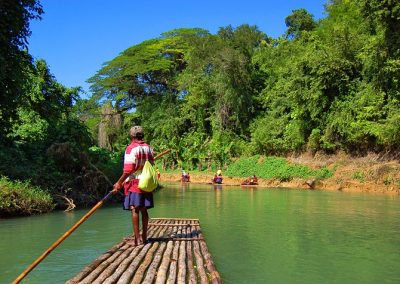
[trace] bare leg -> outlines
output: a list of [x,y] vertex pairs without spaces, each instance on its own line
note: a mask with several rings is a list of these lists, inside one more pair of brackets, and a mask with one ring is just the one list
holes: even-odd
[[140,212],[138,207],[133,207],[132,210],[132,217],[133,233],[135,237],[135,245],[137,245],[141,243],[140,239],[139,224],[139,212]]
[[147,240],[147,234],[148,222],[149,218],[147,210],[145,207],[141,207],[142,219],[142,240],[144,244]]

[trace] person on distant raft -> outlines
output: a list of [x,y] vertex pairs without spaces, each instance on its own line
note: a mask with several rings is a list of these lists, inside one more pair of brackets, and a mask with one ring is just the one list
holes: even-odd
[[157,169],[156,171],[157,175],[157,179],[160,180],[161,180],[161,174],[158,168]]
[[189,173],[186,173],[185,170],[182,169],[181,177],[181,181],[184,182],[188,182],[190,181],[190,177]]
[[257,179],[256,175],[253,175],[250,179],[250,184],[254,185],[258,184],[258,177]]
[[[141,126],[133,126],[130,130],[129,135],[131,139],[131,143],[126,147],[124,158],[123,173],[117,182],[113,185],[113,192],[116,192],[123,187],[124,189],[125,197],[123,205],[123,210],[131,210],[132,215],[133,233],[133,238],[131,237],[127,239],[127,243],[137,245],[141,245],[147,241],[147,230],[149,217],[147,210],[154,207],[153,197],[153,193],[143,191],[138,188],[139,181],[138,177],[147,159],[152,165],[154,162],[154,156],[152,147],[144,142],[144,133]],[[139,216],[140,212],[142,217],[142,234],[140,237],[139,222]]]
[[222,170],[220,169],[218,169],[216,175],[218,176],[222,176]]
[[214,183],[221,184],[222,182],[222,176],[218,176],[216,173],[213,179],[212,178],[212,183]]

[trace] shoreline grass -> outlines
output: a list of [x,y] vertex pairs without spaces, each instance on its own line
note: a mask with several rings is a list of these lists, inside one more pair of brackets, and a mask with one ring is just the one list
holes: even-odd
[[12,181],[5,177],[0,175],[0,218],[6,217],[23,216],[46,213],[52,211],[55,206],[51,195],[44,190],[25,181],[24,182],[18,181]]

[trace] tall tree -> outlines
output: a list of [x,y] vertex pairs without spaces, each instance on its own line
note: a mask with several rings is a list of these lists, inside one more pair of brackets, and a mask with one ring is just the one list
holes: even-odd
[[26,78],[26,70],[33,61],[26,51],[29,37],[31,33],[29,26],[30,20],[39,19],[43,11],[41,6],[38,0],[2,0],[0,3],[0,135],[3,140],[10,127],[10,118],[14,117],[18,106],[23,100],[24,95],[23,88]]
[[303,8],[299,9],[293,10],[291,15],[290,15],[285,18],[285,23],[288,29],[287,30],[285,36],[290,39],[294,39],[299,37],[303,31],[311,31],[316,27],[316,23],[313,18],[313,17],[308,11]]
[[[176,111],[181,99],[185,95],[178,86],[177,77],[187,67],[186,56],[191,47],[190,42],[195,38],[203,37],[209,34],[206,30],[196,28],[190,29],[185,28],[174,30],[164,33],[158,38],[145,41],[126,50],[119,56],[106,63],[89,81],[94,94],[92,99],[102,103],[110,101],[117,112],[125,113],[134,109],[140,114],[141,122],[145,126],[162,125],[155,130],[158,137],[163,137],[168,140],[175,141],[176,137],[181,134],[179,128],[181,124],[179,119],[175,119]],[[156,137],[151,133],[149,138]]]

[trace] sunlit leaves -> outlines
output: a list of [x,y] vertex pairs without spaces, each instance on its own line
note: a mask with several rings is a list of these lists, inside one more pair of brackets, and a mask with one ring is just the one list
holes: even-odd
[[133,109],[144,97],[171,92],[177,92],[176,76],[181,72],[186,65],[185,56],[188,51],[191,38],[208,35],[205,30],[197,29],[178,29],[163,34],[160,38],[148,40],[128,48],[117,57],[110,61],[105,63],[104,67],[98,71],[96,75],[88,81],[92,84],[91,88],[94,93],[94,98],[99,101],[110,100],[114,102],[116,106],[124,110]]

